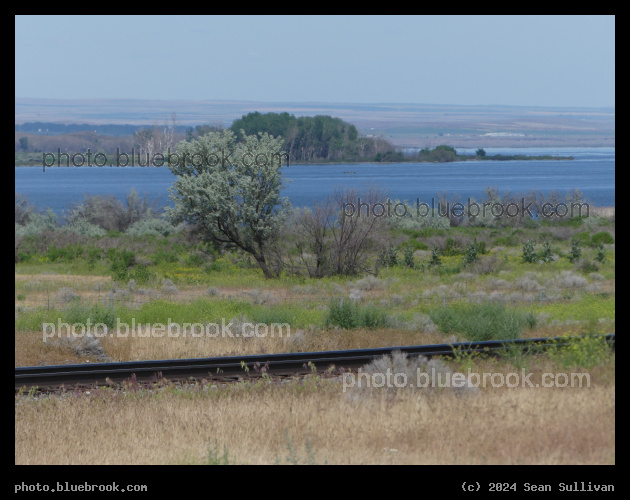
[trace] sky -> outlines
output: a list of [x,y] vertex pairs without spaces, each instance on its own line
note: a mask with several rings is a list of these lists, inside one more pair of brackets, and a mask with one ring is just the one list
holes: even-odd
[[15,16],[15,97],[72,99],[99,98],[222,100],[276,102],[387,103],[577,107],[613,107],[615,103],[615,16],[193,16],[56,16]]

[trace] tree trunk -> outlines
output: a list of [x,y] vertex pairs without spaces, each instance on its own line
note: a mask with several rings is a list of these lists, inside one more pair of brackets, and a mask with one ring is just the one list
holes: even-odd
[[266,279],[272,279],[276,277],[275,273],[272,272],[272,271],[267,264],[264,255],[256,253],[257,254],[253,254],[254,257],[259,266],[263,272],[264,275]]

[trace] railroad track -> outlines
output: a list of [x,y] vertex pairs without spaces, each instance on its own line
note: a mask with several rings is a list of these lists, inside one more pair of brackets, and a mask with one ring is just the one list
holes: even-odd
[[[288,353],[188,359],[44,366],[15,368],[15,390],[37,388],[58,388],[62,386],[89,386],[117,384],[129,380],[147,383],[165,378],[170,381],[183,380],[234,380],[258,377],[264,374],[271,376],[287,376],[326,371],[332,374],[339,374],[344,371],[355,370],[376,358],[397,351],[405,352],[408,356],[421,355],[428,356],[454,356],[456,351],[462,353],[484,352],[495,354],[511,348],[536,349],[551,345],[563,346],[576,337],[541,338],[457,343],[332,351]],[[614,348],[616,335],[611,334],[604,337]]]

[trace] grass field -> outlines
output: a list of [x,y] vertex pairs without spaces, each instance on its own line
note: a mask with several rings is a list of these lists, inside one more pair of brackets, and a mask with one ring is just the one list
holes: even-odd
[[[86,393],[39,398],[16,396],[16,464],[561,464],[611,464],[615,462],[615,407],[614,358],[607,354],[589,371],[591,387],[541,388],[482,387],[475,393],[460,395],[445,389],[425,394],[421,391],[388,392],[376,389],[355,393],[343,390],[339,380],[315,378],[286,383],[263,382],[216,386],[170,386],[121,392],[105,388]],[[560,373],[564,369],[556,362],[544,357],[527,362],[537,384],[543,372]],[[476,360],[476,368],[504,374],[519,370],[507,360]]]
[[[15,280],[15,366],[162,359],[446,343],[455,341],[615,333],[615,243],[606,243],[604,261],[597,260],[596,233],[614,234],[614,222],[604,219],[587,225],[526,228],[461,228],[393,232],[400,258],[395,265],[381,267],[377,275],[333,276],[318,279],[288,274],[268,281],[246,256],[236,253],[213,253],[197,241],[188,242],[179,235],[141,238],[112,233],[98,239],[49,243],[28,237],[16,251]],[[313,377],[282,383],[274,380],[226,385],[193,385],[164,383],[153,388],[99,389],[86,393],[68,392],[56,395],[18,394],[15,400],[16,464],[287,464],[610,464],[615,462],[615,354],[585,342],[569,349],[527,357],[511,352],[498,359],[459,358],[446,362],[449,370],[508,374],[526,369],[537,384],[545,373],[587,373],[591,387],[483,387],[463,395],[447,389],[434,391],[345,391],[340,379]],[[187,323],[199,329],[223,322],[289,325],[286,335],[252,337],[154,334],[158,324],[167,332]],[[86,325],[102,323],[112,334],[124,330],[129,334],[100,337],[98,353],[64,340],[68,333],[44,339],[44,324]],[[547,262],[523,262],[524,241],[550,241],[554,257]],[[471,263],[465,263],[467,243],[483,240],[486,250]],[[401,256],[406,245],[414,246],[414,268],[406,266]],[[439,266],[429,266],[432,246],[444,249]],[[583,242],[580,259],[569,260],[574,239]],[[126,257],[133,263],[126,268],[116,264]]]

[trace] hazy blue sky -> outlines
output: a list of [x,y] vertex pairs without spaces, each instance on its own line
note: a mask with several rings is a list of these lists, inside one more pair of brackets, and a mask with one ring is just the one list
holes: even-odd
[[614,106],[615,16],[17,16],[15,20],[15,94],[20,97],[61,98],[120,98],[230,100],[281,102],[307,101],[361,103],[484,104],[597,107]]

